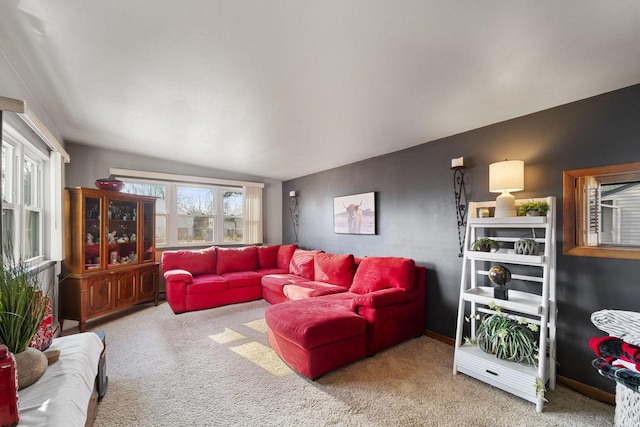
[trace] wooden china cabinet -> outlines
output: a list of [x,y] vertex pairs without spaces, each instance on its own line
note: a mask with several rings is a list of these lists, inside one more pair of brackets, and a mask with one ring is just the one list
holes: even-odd
[[59,289],[60,301],[59,320],[69,319],[79,321],[80,332],[85,331],[87,320],[123,309],[142,302],[153,302],[158,305],[159,264],[155,260],[155,198],[89,188],[72,188],[65,191],[65,245],[66,257],[63,263]]

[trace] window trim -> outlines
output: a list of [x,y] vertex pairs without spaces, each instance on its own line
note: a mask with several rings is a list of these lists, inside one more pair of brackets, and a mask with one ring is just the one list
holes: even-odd
[[[42,174],[44,182],[41,188],[43,198],[41,201],[44,212],[42,224],[42,260],[38,265],[42,265],[61,261],[65,258],[64,247],[64,223],[63,219],[64,177],[64,164],[70,162],[70,157],[58,139],[29,107],[24,100],[0,96],[0,130],[3,134],[8,125],[20,130],[19,134],[29,141],[30,145],[43,142],[43,149],[33,148],[43,156],[43,167]],[[22,134],[23,129],[30,135]]]
[[592,176],[597,177],[618,177],[622,180],[627,175],[640,173],[640,162],[563,171],[563,255],[626,259],[640,259],[640,248],[630,247],[579,246],[578,242],[579,222],[576,215],[578,211],[576,199],[577,195],[577,182],[580,178]]
[[109,171],[110,175],[114,176],[153,180],[160,181],[171,181],[184,183],[203,184],[207,185],[208,184],[219,186],[226,186],[239,187],[250,186],[264,188],[265,184],[264,183],[248,181],[240,181],[215,178],[173,174],[165,173],[114,168],[110,168]]

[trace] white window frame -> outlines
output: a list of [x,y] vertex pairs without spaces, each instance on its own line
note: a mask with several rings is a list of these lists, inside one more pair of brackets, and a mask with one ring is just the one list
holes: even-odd
[[[260,205],[261,210],[261,200],[263,183],[217,179],[213,178],[189,176],[111,168],[110,175],[129,182],[144,184],[157,184],[164,185],[166,189],[165,200],[166,212],[163,214],[156,212],[156,216],[166,216],[166,244],[156,244],[158,248],[169,247],[182,247],[215,245],[219,246],[245,244],[257,244],[263,242],[262,227],[262,211],[257,216],[259,220],[247,221],[247,188],[259,189]],[[213,241],[179,243],[178,234],[177,188],[182,186],[211,189],[214,195],[213,205],[214,211],[213,216],[214,224]],[[236,190],[243,193],[243,241],[224,242],[224,220],[226,216],[223,212],[223,193],[229,190]],[[247,232],[247,227],[254,227],[253,232]]]
[[[49,171],[49,157],[36,148],[16,130],[5,122],[3,125],[2,144],[11,147],[10,159],[7,159],[7,165],[11,164],[11,169],[6,175],[7,190],[12,192],[11,200],[3,201],[2,208],[14,211],[14,225],[12,246],[14,259],[22,259],[25,254],[26,236],[26,216],[29,211],[38,213],[37,255],[23,260],[34,265],[44,260],[46,256],[45,245],[45,236],[48,231],[45,227],[45,199],[44,175]],[[36,165],[37,169],[34,185],[34,205],[27,206],[24,201],[24,172],[25,158]]]

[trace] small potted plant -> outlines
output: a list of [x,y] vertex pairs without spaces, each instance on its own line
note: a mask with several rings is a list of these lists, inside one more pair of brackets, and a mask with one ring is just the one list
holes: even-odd
[[496,251],[499,249],[499,245],[494,239],[486,238],[481,238],[473,242],[471,249],[474,251],[480,251],[485,252]]
[[28,266],[21,261],[15,261],[9,256],[0,256],[0,311],[0,344],[6,345],[9,351],[15,355],[18,374],[18,383],[19,389],[26,387],[43,375],[47,365],[47,359],[43,352],[30,346],[39,328],[49,309],[49,301],[41,286],[37,272],[30,270]]
[[549,209],[549,204],[545,201],[528,201],[530,202],[525,202],[519,205],[519,215],[524,216],[545,216]]

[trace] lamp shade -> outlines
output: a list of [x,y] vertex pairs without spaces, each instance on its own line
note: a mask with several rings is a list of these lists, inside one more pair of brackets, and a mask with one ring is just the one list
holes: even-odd
[[490,192],[503,192],[520,191],[524,189],[524,162],[520,160],[505,160],[505,161],[494,163],[489,165],[489,182]]

